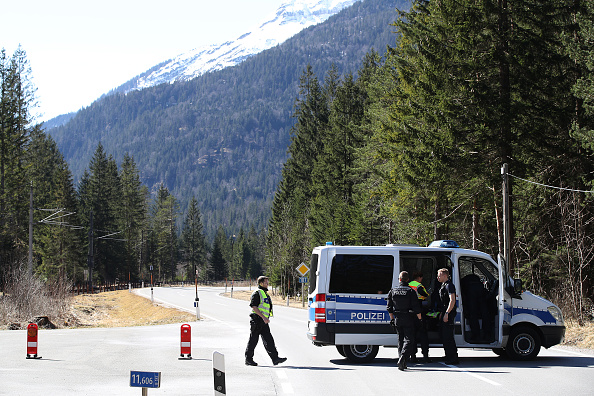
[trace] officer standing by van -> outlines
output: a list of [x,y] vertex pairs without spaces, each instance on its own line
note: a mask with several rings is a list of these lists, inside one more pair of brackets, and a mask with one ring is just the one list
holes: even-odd
[[408,272],[402,271],[399,275],[399,285],[391,289],[388,294],[387,309],[391,320],[391,324],[395,325],[399,339],[399,352],[398,369],[402,371],[407,368],[406,362],[407,356],[410,356],[414,350],[414,337],[415,327],[414,316],[416,315],[419,320],[421,319],[421,307],[415,291],[408,286],[409,277]]
[[414,318],[415,322],[415,336],[414,351],[409,360],[410,362],[415,363],[418,361],[416,357],[417,345],[417,341],[421,344],[421,348],[423,356],[423,362],[427,363],[431,363],[432,361],[429,356],[429,345],[427,331],[427,325],[425,315],[428,310],[423,303],[428,299],[429,295],[426,289],[422,283],[423,277],[423,273],[419,271],[413,274],[413,281],[409,282],[409,286],[417,293],[417,296],[421,305],[421,318]]
[[265,348],[274,365],[285,362],[288,359],[284,357],[279,357],[269,326],[270,319],[273,315],[273,308],[271,299],[268,293],[269,278],[265,276],[260,276],[257,281],[259,288],[252,293],[249,306],[253,309],[250,315],[250,334],[247,346],[245,352],[245,364],[251,366],[257,366],[257,364],[253,359],[255,348],[261,336]]
[[449,271],[446,267],[438,270],[437,279],[441,284],[441,288],[439,289],[440,307],[440,314],[439,318],[440,328],[440,332],[442,339],[447,364],[459,364],[457,350],[454,337],[454,324],[457,310],[456,307],[456,288],[449,278]]

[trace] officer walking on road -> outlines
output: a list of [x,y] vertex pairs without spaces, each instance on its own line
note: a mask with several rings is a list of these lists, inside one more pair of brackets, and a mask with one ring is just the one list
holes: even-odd
[[261,275],[258,279],[258,289],[251,294],[250,305],[252,309],[250,316],[250,334],[247,346],[245,352],[245,364],[251,366],[257,366],[257,364],[253,359],[255,348],[261,336],[265,348],[274,365],[285,362],[288,359],[284,357],[279,357],[269,326],[270,319],[273,315],[273,308],[271,299],[268,293],[269,278]]
[[387,309],[391,319],[391,324],[395,325],[399,339],[399,344],[398,348],[399,352],[398,369],[402,371],[407,368],[406,361],[406,357],[411,355],[414,350],[414,330],[415,332],[414,316],[416,315],[419,320],[421,319],[421,308],[417,295],[413,289],[408,286],[409,275],[407,271],[402,271],[399,275],[399,285],[391,290],[388,295]]

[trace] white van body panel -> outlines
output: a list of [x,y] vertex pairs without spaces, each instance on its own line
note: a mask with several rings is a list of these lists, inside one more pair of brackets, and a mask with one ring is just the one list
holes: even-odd
[[[423,282],[430,293],[439,286],[435,279],[437,268],[448,267],[451,271],[451,279],[457,290],[456,302],[457,308],[455,340],[458,347],[501,349],[506,347],[511,329],[517,326],[541,329],[542,346],[549,347],[562,341],[565,329],[562,319],[557,322],[548,309],[552,303],[529,292],[513,297],[513,280],[504,272],[504,263],[494,261],[490,255],[478,251],[456,248],[405,246],[331,246],[316,247],[312,253],[312,269],[308,299],[308,336],[315,345],[369,345],[393,347],[397,345],[397,335],[389,325],[389,316],[386,309],[388,289],[398,284],[398,275],[403,269],[422,270],[425,276]],[[469,322],[473,300],[469,300],[465,306],[462,294],[465,276],[469,274],[479,276],[494,296],[491,310],[493,317],[490,325],[482,319],[478,322],[481,328],[488,327],[492,332],[490,336],[478,341],[469,337],[471,330]],[[377,281],[384,286],[373,289],[365,278],[379,267],[382,275]],[[359,282],[367,283],[367,292],[362,293],[356,292]],[[429,347],[442,347],[438,339],[434,338]],[[348,276],[351,270],[357,275],[353,278]],[[387,261],[393,261],[392,265],[386,265]],[[335,260],[337,268],[333,268]]]

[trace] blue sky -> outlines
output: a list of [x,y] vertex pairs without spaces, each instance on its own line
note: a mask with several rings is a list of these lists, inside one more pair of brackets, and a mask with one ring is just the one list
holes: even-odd
[[203,45],[220,43],[234,39],[256,26],[283,4],[284,0],[172,0],[165,1],[145,0],[141,1],[119,0],[22,0],[6,2],[2,7],[2,21],[0,25],[0,48],[5,48],[10,57],[19,44],[25,50],[32,69],[33,82],[37,88],[38,106],[34,112],[39,114],[38,121],[46,120],[87,106],[100,96],[153,66],[174,56]]

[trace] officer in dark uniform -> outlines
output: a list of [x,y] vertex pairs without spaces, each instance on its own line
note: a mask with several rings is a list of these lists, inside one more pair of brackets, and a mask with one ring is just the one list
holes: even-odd
[[391,324],[395,326],[399,337],[399,352],[398,369],[402,371],[407,368],[406,361],[406,357],[411,355],[414,350],[414,339],[415,327],[414,316],[416,315],[419,320],[421,319],[421,307],[416,292],[408,286],[409,276],[406,271],[402,271],[399,275],[399,285],[391,290],[388,295],[387,309],[391,319]]
[[253,292],[250,301],[250,306],[252,309],[250,316],[250,334],[247,346],[245,352],[245,364],[251,366],[257,366],[257,364],[253,359],[254,351],[260,337],[261,337],[265,348],[274,365],[285,362],[287,358],[279,356],[269,327],[270,317],[272,317],[272,302],[268,293],[268,286],[269,278],[261,275],[258,279],[258,289]]
[[458,364],[459,362],[454,336],[454,324],[456,316],[456,288],[449,278],[449,269],[443,268],[437,272],[437,280],[442,283],[442,284],[439,290],[440,306],[440,332],[446,357],[446,364]]

